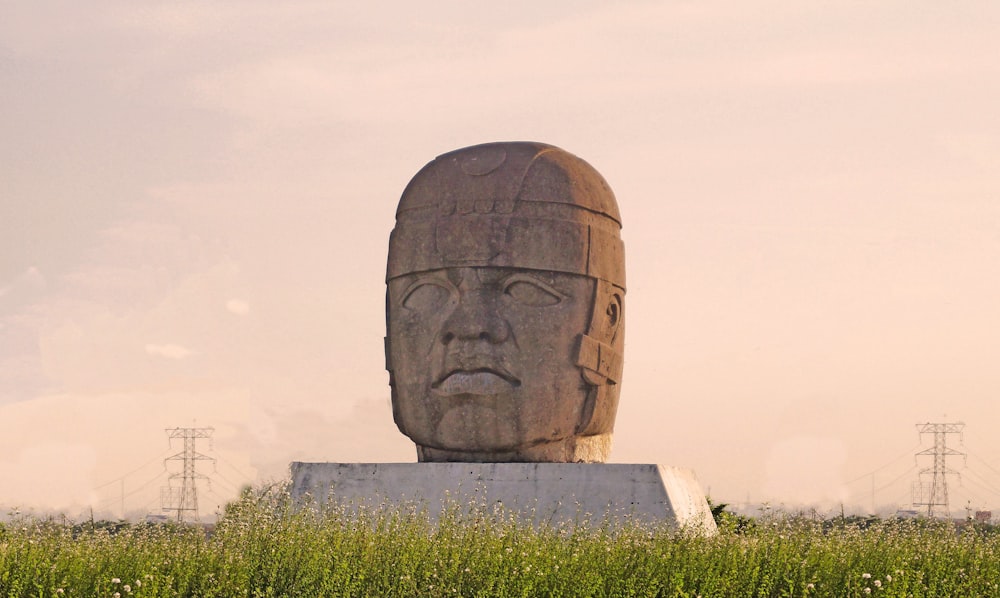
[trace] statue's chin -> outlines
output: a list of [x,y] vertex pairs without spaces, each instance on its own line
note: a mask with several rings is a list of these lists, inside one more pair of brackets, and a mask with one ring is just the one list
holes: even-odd
[[538,462],[561,463],[602,463],[606,461],[610,452],[612,433],[586,436],[575,436],[553,442],[538,444],[528,447],[519,447],[508,450],[458,450],[417,445],[418,462]]

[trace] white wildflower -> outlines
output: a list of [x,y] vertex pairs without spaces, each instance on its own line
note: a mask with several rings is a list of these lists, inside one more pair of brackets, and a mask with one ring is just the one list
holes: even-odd
[[869,579],[871,578],[871,574],[869,573],[863,573],[862,576],[863,579]]

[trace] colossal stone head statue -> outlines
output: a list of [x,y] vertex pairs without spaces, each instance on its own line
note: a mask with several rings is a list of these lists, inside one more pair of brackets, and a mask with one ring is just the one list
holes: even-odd
[[604,462],[608,456],[619,395],[624,337],[624,251],[620,236],[621,220],[615,198],[604,178],[585,161],[558,148],[540,143],[512,142],[478,145],[447,153],[430,162],[413,177],[401,196],[390,240],[387,271],[387,326],[386,349],[394,418],[399,429],[417,444],[418,461],[533,462]]

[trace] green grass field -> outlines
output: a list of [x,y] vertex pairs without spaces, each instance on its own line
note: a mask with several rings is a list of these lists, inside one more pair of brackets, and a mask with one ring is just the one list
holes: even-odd
[[212,534],[197,526],[150,524],[103,525],[17,517],[0,526],[0,596],[213,597],[262,596],[860,596],[1000,596],[1000,534],[988,527],[916,520],[851,522],[777,513],[750,520],[724,515],[719,535],[708,537],[637,526],[614,530],[599,526],[527,528],[483,505],[452,505],[433,528],[416,509],[371,508],[352,515],[340,507],[293,509],[286,493],[278,489],[250,491],[226,508]]

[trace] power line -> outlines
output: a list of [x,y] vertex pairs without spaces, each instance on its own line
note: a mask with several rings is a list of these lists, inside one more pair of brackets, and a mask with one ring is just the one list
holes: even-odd
[[862,474],[855,478],[846,482],[847,485],[854,483],[861,480],[865,479],[897,462],[904,457],[911,456],[915,450],[919,449],[921,445],[917,443],[917,445],[905,452],[894,458],[890,461],[866,473]]
[[1000,490],[993,486],[971,469],[966,468],[963,472],[965,473],[964,479],[986,490],[990,493],[1000,498]]
[[891,504],[896,504],[898,509],[899,505],[903,504],[906,501],[904,500],[910,496],[910,490],[906,490],[906,491],[898,496]]
[[904,478],[913,472],[916,468],[916,466],[913,466],[901,474],[891,481],[875,489],[875,492],[879,492],[888,488]]
[[991,466],[986,460],[973,453],[966,451],[968,455],[978,460],[995,474],[1000,475],[1000,471]]
[[162,471],[153,478],[126,493],[124,493],[119,496],[109,498],[96,504],[95,507],[103,508],[111,504],[116,501],[123,500],[138,493],[151,485],[167,474],[166,470]]
[[254,476],[248,474],[243,471],[242,470],[220,456],[218,460],[232,469],[238,474],[244,478],[248,480],[253,480]]
[[152,506],[160,501],[160,497],[158,495],[152,499],[148,501],[139,508],[140,512],[148,512]]
[[160,453],[160,454],[132,470],[118,477],[107,482],[93,487],[92,490],[96,491],[101,488],[120,482],[129,476],[141,470],[154,462],[161,461],[163,457],[170,449],[168,449]]
[[234,484],[226,478],[217,472],[215,472],[214,477],[219,479],[215,481],[221,481],[223,486],[225,486],[235,494],[239,494],[240,491],[238,486]]

